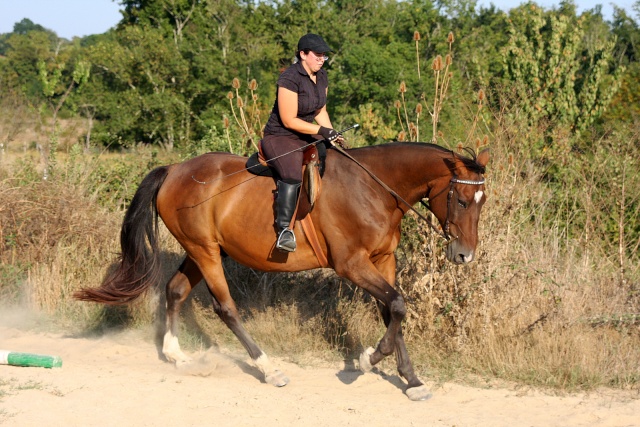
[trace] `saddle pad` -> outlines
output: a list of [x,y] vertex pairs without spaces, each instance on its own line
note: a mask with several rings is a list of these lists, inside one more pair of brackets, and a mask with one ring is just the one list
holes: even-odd
[[261,162],[258,151],[248,158],[246,165],[246,169],[251,173],[256,175],[269,177],[273,177],[273,170],[266,164]]

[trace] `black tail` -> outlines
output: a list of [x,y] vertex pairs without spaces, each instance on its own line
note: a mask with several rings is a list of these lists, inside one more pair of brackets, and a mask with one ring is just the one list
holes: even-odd
[[158,282],[161,272],[157,239],[158,233],[158,216],[156,202],[158,192],[168,173],[168,167],[164,166],[155,169],[146,176],[137,190],[124,218],[120,239],[121,247],[120,266],[106,277],[99,288],[84,288],[73,294],[76,299],[113,305],[124,304],[134,300],[152,285]]

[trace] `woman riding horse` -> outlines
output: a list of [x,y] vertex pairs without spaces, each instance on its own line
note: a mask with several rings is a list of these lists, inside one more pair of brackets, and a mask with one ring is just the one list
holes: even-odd
[[302,176],[303,154],[301,148],[317,140],[312,135],[320,135],[328,142],[341,142],[342,138],[333,128],[326,107],[328,88],[327,71],[321,68],[328,58],[326,54],[331,50],[321,36],[314,34],[306,34],[299,39],[296,54],[297,61],[282,73],[278,79],[276,99],[268,121],[264,129],[264,134],[261,145],[264,156],[276,170],[278,175],[275,205],[276,217],[275,223],[278,233],[276,248],[283,251],[292,252],[296,250],[296,240],[291,225],[292,219],[295,212]]

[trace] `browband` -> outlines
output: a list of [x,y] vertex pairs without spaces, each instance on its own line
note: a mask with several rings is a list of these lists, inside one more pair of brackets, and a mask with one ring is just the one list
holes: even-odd
[[474,185],[481,185],[485,183],[485,179],[483,178],[484,179],[478,181],[468,180],[464,180],[455,178],[451,178],[450,182],[455,183],[465,184]]

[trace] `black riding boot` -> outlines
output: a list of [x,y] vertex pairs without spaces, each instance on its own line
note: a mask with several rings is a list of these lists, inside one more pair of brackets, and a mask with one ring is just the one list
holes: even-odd
[[290,227],[291,221],[296,209],[298,194],[301,183],[290,183],[283,181],[277,181],[277,194],[275,202],[276,215],[276,219],[275,223],[278,231],[278,237],[276,247],[281,250],[289,252],[295,251],[296,247],[296,241],[295,236]]

